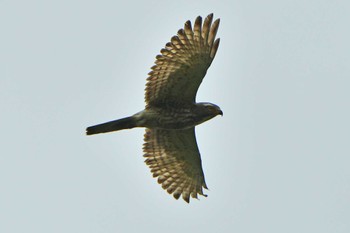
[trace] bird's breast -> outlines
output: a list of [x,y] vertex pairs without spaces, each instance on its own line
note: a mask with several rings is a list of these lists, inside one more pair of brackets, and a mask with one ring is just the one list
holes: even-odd
[[194,127],[196,124],[195,117],[192,112],[190,108],[180,108],[182,109],[168,108],[164,109],[160,108],[150,108],[152,109],[147,109],[135,115],[139,120],[140,126],[149,128],[166,129],[184,129]]

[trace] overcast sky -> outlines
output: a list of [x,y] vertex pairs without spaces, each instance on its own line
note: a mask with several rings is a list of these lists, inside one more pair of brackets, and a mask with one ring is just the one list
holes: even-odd
[[[301,233],[350,233],[350,112],[349,108],[350,92],[350,1],[301,0],[163,1],[92,1],[74,0],[46,1],[0,0],[0,233],[59,233],[174,232]],[[144,163],[142,148],[144,128],[87,137],[84,130],[87,126],[131,115],[143,109],[145,80],[157,54],[188,18],[193,21],[199,14],[204,17],[210,13],[221,20],[218,36],[221,40],[219,50],[199,90],[197,100],[215,103],[223,109],[224,116],[215,118],[197,127],[196,131],[207,184],[207,198],[203,197],[188,204],[169,195],[159,186]]]

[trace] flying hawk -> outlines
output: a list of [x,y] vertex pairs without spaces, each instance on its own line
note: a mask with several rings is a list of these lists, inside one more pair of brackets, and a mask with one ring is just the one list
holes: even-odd
[[203,192],[203,187],[207,189],[202,168],[200,155],[195,136],[195,126],[223,113],[217,105],[210,103],[196,103],[195,99],[197,91],[204,77],[216,54],[220,40],[215,38],[219,25],[220,19],[213,20],[213,14],[209,14],[202,23],[200,15],[196,18],[193,29],[190,20],[186,22],[183,29],[178,30],[177,36],[173,36],[165,46],[156,57],[155,63],[148,75],[145,92],[145,98],[146,106],[144,110],[128,117],[89,127],[85,131],[89,135],[139,127],[146,127],[143,150],[146,164],[150,167],[153,177],[158,177],[158,181],[166,191],[177,199],[181,196],[186,202],[190,202],[190,196],[197,199],[197,194],[206,196]]

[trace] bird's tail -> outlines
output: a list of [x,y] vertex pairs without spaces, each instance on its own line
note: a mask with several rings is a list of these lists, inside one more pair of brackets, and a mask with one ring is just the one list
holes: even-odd
[[108,122],[93,126],[91,126],[86,129],[86,133],[87,135],[91,135],[95,134],[104,133],[121,130],[124,129],[128,129],[136,127],[136,123],[133,117],[127,117],[125,118],[124,118]]

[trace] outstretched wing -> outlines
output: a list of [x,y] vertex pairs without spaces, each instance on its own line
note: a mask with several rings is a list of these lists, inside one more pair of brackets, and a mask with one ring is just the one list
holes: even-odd
[[177,199],[182,195],[182,198],[188,203],[191,195],[192,198],[197,198],[197,193],[204,196],[202,187],[207,188],[202,170],[200,154],[197,146],[194,128],[184,130],[173,130],[147,129],[144,138],[145,141],[143,149],[144,151],[145,163],[149,166],[154,177],[158,177],[158,181],[166,191]]
[[180,29],[176,35],[171,38],[171,42],[167,43],[164,49],[160,50],[161,54],[156,57],[155,65],[151,68],[152,70],[149,74],[146,85],[145,94],[146,107],[163,105],[165,103],[182,103],[187,104],[195,102],[196,94],[200,84],[214,58],[218,48],[220,40],[215,38],[219,25],[220,20],[218,19],[212,23],[213,18],[213,14],[209,14],[205,19],[202,26],[202,18],[198,16],[192,30],[191,22],[187,21],[184,26],[184,29]]

